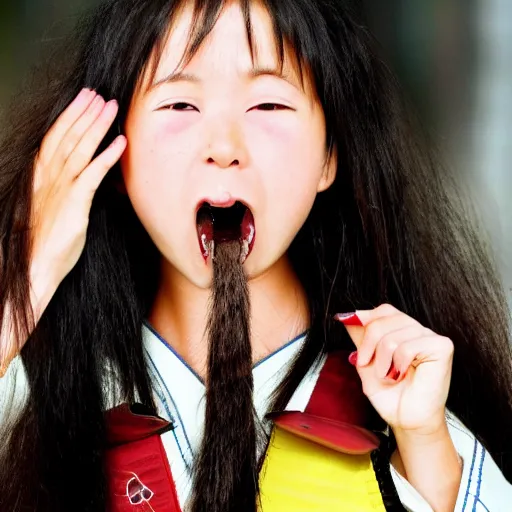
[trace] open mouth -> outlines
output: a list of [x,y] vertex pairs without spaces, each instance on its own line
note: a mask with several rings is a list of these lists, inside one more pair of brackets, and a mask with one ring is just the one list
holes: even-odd
[[241,259],[242,263],[246,260],[253,248],[255,237],[255,227],[253,214],[249,208],[240,201],[236,201],[232,206],[226,207],[213,206],[207,202],[203,202],[199,207],[196,217],[196,224],[199,242],[202,254],[205,261],[210,257],[214,257],[214,248],[216,244],[231,241],[239,241],[242,246]]

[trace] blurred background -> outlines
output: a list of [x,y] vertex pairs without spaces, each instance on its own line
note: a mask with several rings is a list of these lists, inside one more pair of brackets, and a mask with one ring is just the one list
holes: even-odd
[[[477,206],[490,236],[512,306],[512,0],[356,0],[358,7],[363,10],[368,24],[382,46],[384,53],[416,107],[431,138],[441,149],[447,163],[473,191]],[[53,42],[69,30],[82,12],[101,0],[2,0],[0,8],[0,110],[5,106],[27,72],[51,47]]]

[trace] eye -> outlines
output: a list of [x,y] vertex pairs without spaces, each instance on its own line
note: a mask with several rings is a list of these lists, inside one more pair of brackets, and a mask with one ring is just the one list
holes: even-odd
[[157,109],[160,110],[166,110],[185,111],[197,111],[196,107],[190,104],[183,102],[172,103],[174,104],[163,105]]
[[281,104],[275,103],[263,103],[254,107],[253,108],[258,110],[267,111],[287,110],[291,110],[291,108],[287,106]]

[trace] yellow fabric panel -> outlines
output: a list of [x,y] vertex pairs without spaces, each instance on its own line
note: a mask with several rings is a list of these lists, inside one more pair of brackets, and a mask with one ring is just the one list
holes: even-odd
[[275,427],[260,476],[260,512],[310,512],[314,511],[331,512],[337,511],[350,512],[386,512],[370,457],[370,455],[347,455],[327,448]]

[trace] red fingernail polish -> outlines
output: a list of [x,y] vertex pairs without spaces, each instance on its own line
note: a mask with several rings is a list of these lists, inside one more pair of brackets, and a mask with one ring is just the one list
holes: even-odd
[[352,312],[348,313],[339,313],[334,316],[334,318],[342,323],[347,326],[363,326],[363,324],[360,319],[356,312]]
[[386,376],[386,377],[396,381],[399,379],[400,375],[400,371],[395,368],[394,365],[393,365],[390,370]]
[[357,366],[357,363],[358,355],[357,351],[355,351],[351,353],[348,358],[349,363],[353,365],[353,366]]

